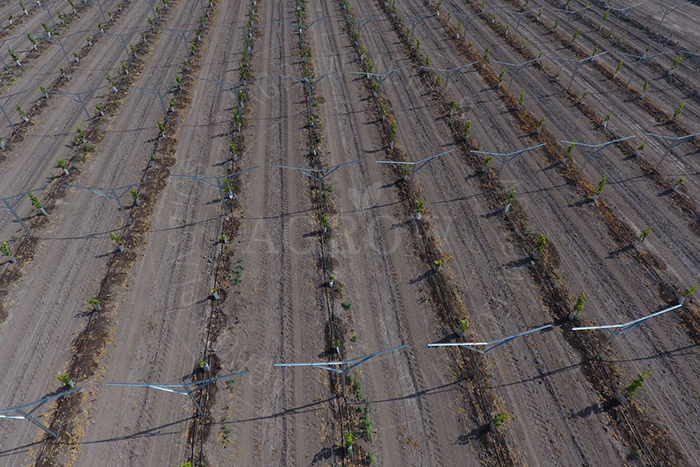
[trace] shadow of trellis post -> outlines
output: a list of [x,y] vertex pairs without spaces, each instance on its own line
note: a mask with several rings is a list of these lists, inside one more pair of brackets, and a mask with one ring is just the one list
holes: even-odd
[[69,56],[65,48],[65,41],[71,37],[77,35],[84,34],[84,31],[75,32],[75,33],[59,36],[54,35],[51,37],[46,37],[46,40],[51,43],[58,44],[65,58],[69,65],[74,62]]
[[24,91],[19,91],[11,94],[7,94],[0,97],[0,110],[11,127],[14,135],[17,133],[16,125],[12,121],[9,116],[5,108],[8,103],[10,98],[27,92],[27,90],[22,90]]
[[168,119],[168,106],[165,101],[165,97],[176,89],[177,86],[173,85],[170,85],[165,87],[159,88],[150,88],[135,86],[125,86],[125,88],[132,89],[137,89],[159,101],[161,105],[162,109],[164,113],[164,118]]
[[179,39],[183,41],[185,49],[185,57],[189,57],[191,51],[189,45],[189,41],[187,35],[189,33],[195,33],[198,29],[176,29],[164,27],[162,29],[171,33],[175,35]]
[[260,80],[264,79],[264,77],[251,80],[248,80],[237,83],[229,83],[201,77],[198,78],[202,81],[209,82],[214,84],[231,93],[236,101],[238,113],[241,123],[237,126],[237,131],[240,131],[243,123],[243,114],[241,111],[243,104],[242,99],[238,91],[245,88],[248,85]]
[[146,32],[142,30],[136,30],[127,32],[120,34],[105,32],[104,34],[109,37],[113,39],[122,45],[125,51],[129,64],[133,66],[133,58],[129,47],[128,46],[129,40],[127,39],[133,37],[137,32]]
[[87,100],[82,97],[85,95],[90,95],[96,91],[108,88],[108,86],[102,86],[100,87],[80,92],[70,92],[59,90],[51,89],[47,90],[47,93],[53,93],[58,94],[67,98],[77,103],[81,106],[87,117],[93,129],[97,129],[94,123],[92,116],[89,111],[86,104],[89,100],[89,96]]

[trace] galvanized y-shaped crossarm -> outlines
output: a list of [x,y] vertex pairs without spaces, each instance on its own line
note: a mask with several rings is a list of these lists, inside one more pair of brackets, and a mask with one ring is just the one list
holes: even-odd
[[662,139],[674,141],[667,149],[661,159],[657,164],[655,170],[656,172],[661,164],[674,148],[692,139],[692,138],[699,137],[700,133],[696,133],[684,136],[679,136],[675,137],[651,133],[645,133],[645,136],[651,137],[662,138]]
[[684,6],[691,4],[692,2],[688,1],[674,6],[668,6],[662,5],[661,8],[664,12],[662,18],[659,23],[655,32],[656,33],[658,33],[663,23],[668,15],[674,11]]
[[532,13],[539,11],[541,11],[544,9],[542,7],[539,7],[529,10],[521,12],[514,10],[509,11],[508,13],[513,15],[517,17],[516,26],[515,31],[518,32],[519,30],[519,26],[523,18],[524,18]]
[[253,167],[236,172],[218,177],[208,177],[188,175],[178,175],[176,174],[168,176],[172,178],[192,179],[199,182],[214,188],[218,190],[224,209],[226,215],[228,215],[228,208],[225,202],[225,198],[233,199],[235,195],[232,191],[225,190],[231,179],[232,179],[242,174],[258,169],[258,165]]
[[652,59],[658,56],[668,55],[674,52],[669,50],[670,51],[661,52],[652,54],[648,54],[646,51],[641,55],[642,56],[630,53],[620,52],[619,53],[624,56],[630,57],[637,60],[635,67],[628,81],[627,85],[629,86],[632,80],[636,75],[636,73],[641,64],[649,62]]
[[572,331],[580,331],[601,330],[610,334],[609,337],[596,354],[595,358],[598,358],[603,351],[615,336],[619,335],[639,325],[648,320],[679,308],[683,306],[681,303],[659,311],[638,319],[624,323],[612,325],[577,327],[572,328]]
[[334,72],[329,73],[316,77],[301,77],[289,75],[285,75],[281,74],[277,76],[289,79],[296,83],[299,83],[307,87],[306,99],[307,101],[307,111],[309,111],[312,104],[310,98],[311,100],[312,91],[315,86],[321,81],[326,78],[334,75],[339,73],[339,70]]
[[413,191],[414,176],[418,171],[427,166],[430,162],[447,154],[449,154],[455,151],[455,148],[447,151],[427,157],[418,161],[408,161],[404,162],[380,160],[376,161],[376,163],[397,166],[409,169],[410,176],[409,183],[409,196],[411,196]]
[[501,163],[501,167],[498,172],[498,180],[500,180],[501,174],[506,166],[523,155],[527,152],[537,149],[546,145],[546,143],[542,143],[540,144],[522,149],[508,153],[503,153],[493,152],[474,150],[470,150],[470,152],[478,154],[483,154],[494,157]]
[[607,7],[616,17],[620,18],[624,18],[626,19],[632,9],[637,7],[641,5],[643,5],[643,3],[637,3],[627,7],[619,8]]
[[[405,65],[385,72],[379,73],[362,72],[352,71],[349,73],[354,74],[359,74],[364,75],[368,80],[374,77],[377,81],[377,92],[381,92],[382,85],[390,76],[396,72],[411,66],[409,65]],[[375,96],[376,98],[376,91]]]
[[523,62],[518,63],[514,63],[499,61],[492,61],[492,63],[496,63],[508,68],[511,72],[510,80],[508,86],[508,92],[512,84],[513,80],[521,70],[532,63],[536,63],[540,61],[544,58],[544,55],[540,55],[540,56],[534,59]]
[[590,149],[591,150],[585,153],[585,158],[584,162],[581,167],[581,172],[583,172],[591,157],[594,156],[608,147],[619,142],[624,141],[635,138],[637,135],[629,135],[631,136],[624,137],[598,144],[590,144],[563,140],[560,142],[569,145],[582,146]]
[[415,27],[427,19],[438,15],[438,13],[433,13],[423,16],[406,17],[406,21],[407,20],[411,26],[410,31],[410,41],[412,42],[414,34]]
[[[454,16],[463,20],[462,22],[465,31],[470,24],[478,17],[484,14],[486,10],[481,10],[480,12],[473,14],[465,14],[460,11],[453,10],[449,13]],[[462,31],[458,30],[458,32],[460,35]]]
[[604,52],[600,52],[585,58],[580,59],[576,59],[567,57],[554,57],[555,60],[568,61],[574,63],[574,71],[572,75],[571,79],[566,89],[570,89],[571,85],[580,69],[600,56],[605,55],[609,52],[606,51]]
[[23,198],[25,198],[29,193],[33,193],[42,191],[47,187],[43,187],[38,189],[32,190],[4,198],[0,198],[0,210],[7,210],[11,212],[15,218],[26,232],[28,236],[32,236],[30,229],[24,223],[21,217],[16,211],[15,208]]
[[448,82],[463,69],[479,62],[475,61],[472,62],[448,69],[436,68],[438,67],[421,66],[421,69],[435,71],[445,77],[445,81],[444,88],[447,89]]
[[275,168],[298,171],[310,178],[317,181],[319,186],[319,196],[321,200],[321,207],[324,211],[324,196],[323,198],[324,189],[323,182],[333,173],[341,167],[360,163],[362,160],[355,160],[320,169],[314,169],[302,167],[297,167],[280,165],[276,165]]
[[567,17],[565,22],[568,26],[572,18],[583,13],[585,14],[590,7],[590,5],[585,6],[574,10],[569,10],[568,7],[564,9],[558,8],[552,8],[552,10],[558,13],[564,13]]
[[282,363],[274,364],[274,367],[309,367],[321,369],[340,374],[342,375],[342,387],[343,397],[346,398],[346,389],[345,376],[347,372],[367,361],[378,356],[388,353],[403,349],[408,348],[408,343],[400,346],[359,357],[343,361],[310,363]]
[[21,420],[27,420],[37,426],[53,438],[58,438],[58,434],[52,431],[33,416],[34,413],[45,404],[50,401],[82,390],[82,387],[77,387],[60,393],[45,397],[36,401],[21,406],[0,410],[0,419]]
[[249,370],[239,372],[208,379],[188,382],[184,381],[181,383],[169,383],[165,384],[153,383],[109,382],[106,386],[137,387],[145,387],[169,393],[188,396],[195,406],[200,416],[204,416],[204,413],[199,403],[194,396],[197,392],[202,390],[216,381],[224,379],[231,379],[237,376],[249,373]]
[[375,18],[379,16],[380,15],[373,15],[368,17],[361,20],[352,20],[345,18],[343,18],[343,20],[350,24],[351,27],[356,26],[358,31],[356,32],[361,33],[362,29],[368,25]]
[[520,337],[551,328],[552,324],[542,326],[499,339],[487,342],[450,343],[438,343],[428,344],[428,347],[465,347],[479,355],[476,361],[474,370],[473,377],[477,375],[478,369],[484,355]]
[[130,192],[132,188],[151,183],[156,181],[152,179],[132,184],[115,188],[102,188],[88,187],[66,184],[61,185],[67,188],[75,188],[75,189],[88,191],[97,195],[116,202],[125,218],[125,223],[128,223],[129,219],[126,211],[120,199]]

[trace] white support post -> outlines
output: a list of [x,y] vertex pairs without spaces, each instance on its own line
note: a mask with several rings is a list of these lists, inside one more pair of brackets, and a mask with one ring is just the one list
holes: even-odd
[[641,318],[620,324],[595,326],[577,327],[572,328],[572,331],[585,331],[600,330],[610,334],[609,338],[605,342],[598,351],[595,358],[599,357],[603,351],[615,336],[622,334],[652,318],[659,316],[682,307],[682,304],[678,304],[671,307],[666,308]]
[[496,349],[518,338],[544,330],[554,327],[552,324],[547,324],[536,328],[525,331],[509,336],[491,341],[485,342],[450,343],[438,343],[428,344],[428,347],[465,347],[478,355],[472,377],[476,377],[483,356]]

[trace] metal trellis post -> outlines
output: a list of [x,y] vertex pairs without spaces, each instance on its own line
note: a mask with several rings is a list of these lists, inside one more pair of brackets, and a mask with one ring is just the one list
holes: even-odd
[[501,163],[501,167],[498,172],[498,180],[500,180],[501,175],[503,171],[506,166],[526,153],[526,152],[537,149],[546,145],[546,143],[542,143],[537,145],[526,148],[508,153],[502,153],[483,151],[471,150],[470,152],[478,154],[483,154],[494,157]]
[[34,417],[33,414],[46,403],[50,401],[82,390],[82,387],[77,387],[60,393],[45,397],[36,401],[21,406],[0,410],[0,419],[21,420],[27,420],[37,426],[52,437],[58,439],[58,435],[43,424]]
[[204,413],[200,405],[195,398],[194,394],[202,390],[216,381],[224,379],[231,379],[238,376],[250,373],[249,369],[244,371],[238,372],[204,380],[197,380],[189,382],[160,384],[158,383],[127,383],[113,382],[107,383],[107,386],[134,387],[145,387],[170,393],[188,396],[195,406],[200,416],[204,416]]
[[479,354],[478,358],[476,359],[474,371],[472,377],[476,377],[483,356],[499,347],[508,343],[511,341],[523,336],[547,329],[552,328],[553,324],[549,324],[519,333],[514,335],[491,341],[485,342],[452,343],[438,343],[428,344],[428,347],[463,347],[467,348],[475,353]]
[[619,335],[635,327],[652,318],[677,309],[683,306],[681,303],[659,311],[638,319],[624,323],[612,325],[578,327],[571,328],[574,331],[601,330],[610,334],[609,338],[605,342],[598,351],[595,358],[599,357],[603,351],[615,336]]

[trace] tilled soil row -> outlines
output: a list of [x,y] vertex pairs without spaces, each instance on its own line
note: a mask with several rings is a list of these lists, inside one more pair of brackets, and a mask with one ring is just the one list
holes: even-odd
[[[472,60],[480,61],[481,75],[487,84],[496,88],[500,96],[511,110],[511,114],[518,120],[523,130],[539,142],[546,143],[545,152],[569,185],[577,186],[584,197],[591,198],[595,192],[595,185],[586,179],[573,163],[560,164],[568,155],[552,135],[546,129],[539,129],[539,123],[536,116],[529,111],[526,106],[520,106],[517,99],[502,85],[496,75],[489,68],[483,69],[485,62],[483,58],[475,55],[464,40],[456,39],[456,29],[443,18],[443,24],[447,26],[447,35],[456,46]],[[626,222],[617,217],[607,202],[599,199],[596,204],[608,226],[609,237],[622,249],[628,249],[630,254],[646,272],[652,275],[660,291],[659,298],[669,305],[673,305],[685,287],[677,284],[664,271],[663,262],[650,252],[630,247],[637,241],[637,234]],[[694,343],[700,343],[700,310],[693,303],[686,303],[685,308],[689,313],[680,315],[681,326]],[[695,232],[700,234],[700,222],[694,202],[691,206],[687,196],[676,196],[673,201],[685,214]],[[603,119],[595,115],[594,110],[579,102],[582,113],[598,125],[602,125]],[[504,28],[497,22],[487,21],[502,37]],[[622,152],[632,157],[636,152],[628,143]],[[641,167],[649,173],[654,171],[648,162],[642,161]],[[659,177],[658,182],[663,188],[670,189],[668,181],[662,181]],[[516,42],[510,37],[504,37],[513,48]],[[570,99],[576,98],[569,93]],[[534,58],[531,53],[526,56]]]
[[[128,93],[128,86],[134,84],[139,76],[150,53],[154,50],[153,41],[158,35],[158,31],[152,28],[146,36],[148,41],[139,43],[136,47],[136,51],[139,57],[134,59],[130,74],[123,74],[113,81],[117,89],[122,88],[118,92],[112,93],[105,99],[103,109],[104,116],[97,114],[93,115],[93,120],[102,123],[94,128],[90,127],[85,133],[88,143],[75,148],[72,155],[66,159],[67,166],[71,168],[68,175],[64,175],[54,179],[44,191],[42,198],[45,210],[49,215],[58,200],[63,198],[68,192],[63,185],[72,183],[82,171],[79,164],[90,160],[90,155],[106,134],[103,128],[107,126],[110,118],[117,114],[120,104]],[[34,251],[38,243],[33,237],[25,236],[20,240],[15,249],[16,264],[7,268],[0,278],[0,324],[5,320],[5,314],[3,300],[9,291],[9,285],[20,277],[20,272],[23,266],[30,263],[34,255]],[[48,223],[48,217],[40,216],[35,218],[27,225],[31,230],[40,228]],[[162,16],[155,24],[160,25],[164,20]],[[141,195],[148,200],[148,192]],[[154,166],[153,160],[149,168]]]
[[[421,216],[421,220],[409,224],[412,238],[418,255],[431,271],[426,277],[438,315],[448,328],[456,330],[457,335],[474,338],[469,319],[469,314],[455,287],[453,271],[441,264],[449,258],[440,250],[439,241],[426,218]],[[397,162],[407,162],[408,158],[404,152],[395,145],[391,147],[395,142],[396,134],[391,104],[382,93],[377,92],[376,82],[365,81],[368,91],[375,96],[371,98],[379,111],[377,120],[382,120],[381,127],[382,139],[389,148],[387,152],[390,159]],[[500,412],[501,403],[490,387],[474,383],[474,379],[464,382],[476,399],[473,407],[483,425],[480,430],[482,434],[486,432],[494,413]],[[506,427],[491,431],[491,436],[479,436],[480,440],[496,455],[498,465],[516,465],[520,462],[505,440],[506,436],[514,437]],[[402,181],[396,186],[400,199],[407,200],[402,205],[403,212],[409,219],[419,211],[422,190],[420,184],[414,179],[412,191],[409,187],[408,177],[401,168],[394,166],[393,172]],[[347,2],[342,2],[347,22],[346,29],[353,47],[366,73],[375,73],[374,66],[370,55],[360,40],[360,34],[355,25],[354,13]],[[460,369],[457,373],[464,372],[474,364],[460,354],[453,359]],[[482,366],[479,370],[479,381],[489,381],[488,371]],[[384,4],[378,0],[379,8],[384,9]]]
[[[655,102],[648,97],[641,99],[641,92],[635,87],[626,83],[616,75],[616,73],[600,61],[594,60],[591,65],[602,77],[614,84],[615,88],[621,90],[626,97],[638,107],[644,111],[658,123],[678,136],[687,136],[692,134],[690,130],[679,122],[674,116],[666,112]],[[590,53],[566,37],[558,30],[552,30],[552,25],[541,19],[540,21],[536,21],[537,26],[555,37],[561,46],[571,51],[577,58],[582,59],[590,57]],[[479,19],[497,31],[504,31],[505,27],[498,21],[493,22],[483,14]],[[695,137],[689,141],[696,149],[700,149],[700,138]],[[471,0],[464,0],[476,10],[480,11],[481,7]],[[520,6],[518,0],[513,0],[513,5]]]
[[[628,14],[613,13],[617,19],[631,25],[633,29],[638,29],[640,33],[645,35],[655,41],[660,45],[666,46],[671,45],[673,50],[678,53],[691,52],[689,49],[679,42],[671,39],[667,33],[666,35],[662,32],[652,31],[646,22],[643,24]],[[610,5],[598,0],[594,0],[589,3],[603,9],[607,9]],[[700,0],[688,0],[695,5],[700,5]]]
[[[202,360],[209,364],[210,370],[196,373],[195,379],[206,379],[218,377],[222,367],[219,357],[212,349],[216,347],[217,340],[229,321],[229,316],[225,311],[227,292],[232,286],[235,272],[232,266],[236,253],[231,241],[237,237],[241,227],[241,220],[232,214],[237,204],[237,198],[223,201],[228,204],[229,215],[222,219],[219,236],[225,236],[227,242],[220,242],[214,273],[214,288],[222,293],[220,298],[212,303]],[[211,434],[211,429],[216,422],[210,409],[217,403],[218,385],[209,385],[198,395],[198,402],[205,413],[204,417],[198,416],[194,413],[188,431],[187,449],[190,453],[190,462],[194,465],[207,465],[207,458],[204,447]],[[247,126],[245,117],[254,113],[251,105],[246,105],[240,117],[241,127],[235,120],[231,121],[232,141],[240,154],[245,154],[245,140],[243,132]],[[252,65],[255,54],[255,38],[260,37],[260,31],[254,30],[252,39],[243,44],[250,44],[250,52],[248,52],[248,60],[241,58],[240,69],[245,71],[245,78],[255,77]],[[257,0],[253,0],[248,19],[248,30],[253,30],[253,24],[258,22],[260,9]],[[241,170],[240,157],[231,158],[228,172],[232,173]],[[237,176],[231,183],[233,192],[238,192],[243,189],[241,182]],[[212,16],[216,17],[219,11],[218,1]],[[246,82],[241,75],[238,85]]]
[[[675,441],[667,437],[663,430],[652,422],[634,401],[624,406],[618,406],[612,400],[619,392],[619,381],[615,382],[611,375],[619,375],[616,365],[593,359],[606,338],[602,333],[583,334],[571,332],[573,312],[567,305],[573,296],[556,272],[560,254],[550,245],[533,264],[531,272],[535,281],[542,287],[542,300],[545,307],[552,313],[555,325],[563,326],[563,334],[568,343],[581,356],[584,375],[598,394],[619,433],[628,443],[637,444],[652,457],[673,463],[683,458],[680,450]],[[407,56],[411,58],[434,102],[438,102],[447,114],[451,108],[449,99],[435,88],[436,75],[419,67],[425,60],[415,46],[410,43],[398,16],[391,17],[391,11],[384,7],[407,52]],[[524,235],[525,226],[529,225],[527,213],[520,207],[509,212],[504,222],[517,242],[527,251],[535,251],[535,237]],[[484,166],[483,160],[468,151],[478,147],[478,143],[463,131],[460,122],[450,117],[449,121],[457,144],[462,146],[468,162],[477,173]],[[501,206],[507,194],[503,188],[497,184],[495,174],[489,171],[480,178],[483,195],[494,207]],[[489,68],[482,68],[484,60],[472,54],[471,59],[480,61],[480,74],[490,86],[498,85],[498,78]],[[504,89],[499,88],[513,114],[518,115],[527,111],[519,109],[517,100]],[[533,115],[527,115],[527,122],[520,121],[532,134],[537,130],[537,120]],[[455,39],[466,54],[468,45]],[[551,145],[546,133],[542,130],[540,137]],[[564,171],[578,173],[571,166]],[[456,29],[451,31],[451,37],[456,37]],[[581,183],[580,175],[576,180]]]
[[[34,126],[32,119],[40,116],[54,98],[53,93],[49,93],[47,96],[41,97],[32,103],[27,115],[31,120],[28,122],[22,121],[16,125],[17,132],[12,134],[6,141],[8,150],[12,144],[16,144],[22,141],[29,126]],[[79,62],[73,61],[63,69],[63,73],[58,78],[54,79],[46,89],[49,90],[56,90],[60,89],[69,82],[68,77],[74,73],[78,67]],[[76,52],[78,60],[82,59],[88,55],[95,45],[105,35],[101,34],[93,38],[93,47],[86,45]],[[113,14],[113,21],[111,21],[104,27],[104,31],[108,31],[112,27],[123,13],[127,11],[134,2],[127,2],[127,6],[119,10]],[[2,153],[0,153],[0,164],[8,158]],[[42,43],[42,51],[49,46],[43,47],[45,43]],[[30,63],[35,63],[34,59]],[[35,57],[40,59],[40,56]]]
[[[33,68],[31,66],[27,66],[27,62],[31,65],[39,58],[44,51],[54,45],[53,42],[41,40],[37,46],[36,50],[32,50],[20,60],[21,66],[16,66],[11,69],[4,71],[0,80],[0,91],[5,89],[13,84],[17,79],[25,74]],[[55,34],[64,31],[69,31],[71,26],[75,20],[80,18],[82,13],[86,11],[92,7],[92,2],[90,3],[80,3],[76,8],[76,12],[67,15],[66,20],[62,23],[52,32]]]
[[[656,170],[654,165],[645,158],[642,150],[626,141],[621,141],[614,144],[621,153],[627,156],[627,160],[635,162],[647,178],[651,178],[659,190],[670,193],[674,205],[683,215],[692,231],[700,235],[700,216],[697,205],[682,185],[678,190],[673,190],[677,180],[669,177],[661,170]],[[551,78],[555,74],[549,68],[541,62],[537,62],[533,66],[542,72],[550,83],[559,87],[576,109],[580,111],[586,120],[597,127],[601,127],[604,120],[604,113],[600,113],[590,104],[579,98],[577,94],[564,86],[560,81]],[[512,35],[507,37],[504,33],[505,27],[497,21],[493,23],[487,20],[487,25],[510,46],[512,50],[520,55],[526,60],[533,60],[537,58],[528,46],[518,42]],[[621,138],[621,135],[606,127],[603,132],[609,142]]]
[[[581,24],[590,28],[589,32],[580,28],[581,38],[584,38],[595,44],[597,41],[588,35],[594,34],[607,42],[609,47],[639,56],[643,56],[646,52],[637,48],[629,41],[623,41],[622,37],[617,41],[610,41],[613,36],[611,31],[606,34],[600,28],[600,24],[596,24],[589,16],[579,15],[576,17]],[[669,76],[669,67],[665,68],[659,63],[653,60],[644,61],[644,67],[639,67],[638,72],[644,68],[648,68],[650,72],[657,73],[663,77],[664,81],[675,87],[679,91],[686,95],[687,98],[700,103],[700,93],[697,87],[690,82],[678,76],[675,72]],[[690,51],[679,43],[674,43],[672,49],[676,54],[690,53]],[[647,35],[657,42],[661,42],[660,39],[664,39],[659,35],[646,30]],[[643,29],[643,26],[628,17],[624,20]],[[605,4],[596,0],[593,4],[601,8],[605,8]],[[676,57],[666,56],[670,62]],[[690,80],[694,77],[691,73],[686,79]],[[557,8],[563,8],[563,5],[556,5]],[[665,47],[667,43],[665,39],[663,43]]]
[[[111,330],[110,325],[115,318],[114,313],[109,314],[109,306],[117,288],[126,280],[129,270],[137,258],[136,249],[142,244],[150,225],[150,219],[159,193],[164,189],[169,172],[168,168],[175,163],[174,152],[178,123],[182,109],[176,109],[166,123],[166,132],[171,135],[161,140],[156,138],[153,154],[161,154],[157,168],[154,164],[144,171],[141,180],[154,180],[139,189],[139,197],[147,201],[137,210],[130,210],[128,223],[122,229],[122,243],[127,251],[113,255],[107,267],[107,272],[102,280],[96,296],[102,304],[102,312],[91,314],[85,329],[76,337],[71,345],[73,356],[68,366],[68,372],[76,382],[86,380],[95,374]],[[54,465],[64,446],[70,446],[71,452],[80,449],[76,442],[82,433],[78,420],[85,394],[76,393],[59,400],[50,427],[59,435],[58,439],[44,442],[39,451],[37,465],[46,466]],[[139,56],[129,74],[120,76],[118,83],[125,87],[136,81],[145,63],[160,39],[160,29],[155,28],[146,35],[151,40],[140,44]],[[105,107],[105,114],[110,117],[115,116],[128,91],[124,88],[119,92],[111,95]],[[187,80],[182,89],[175,93],[181,102],[189,102],[193,81]],[[169,10],[157,20],[156,24],[165,23],[178,4],[178,0],[171,2]],[[182,75],[190,77],[199,65],[197,57]],[[105,133],[97,130],[91,139],[96,145],[104,137]],[[56,198],[65,195],[66,191],[56,189]]]
[[[334,260],[330,240],[332,236],[331,220],[330,216],[335,215],[338,211],[331,192],[325,189],[322,193],[316,181],[309,178],[309,192],[316,205],[316,212],[319,228],[318,238],[320,247],[321,256],[316,263],[321,272],[326,285],[330,283],[333,273]],[[306,129],[309,152],[306,156],[308,166],[313,170],[322,170],[328,166],[328,156],[323,150],[323,122],[319,114],[315,109],[323,97],[318,95],[315,86],[304,86],[304,96],[307,102],[306,108],[307,124]],[[346,452],[348,441],[347,436],[353,432],[352,426],[359,426],[362,415],[357,406],[349,404],[346,397],[343,408],[339,403],[331,406],[337,423],[340,428],[340,446],[333,446],[332,455],[351,456],[353,464],[366,465],[369,453],[350,438],[350,443],[353,447],[350,453]],[[335,349],[341,360],[345,359],[348,324],[335,313],[336,302],[343,298],[342,286],[322,288],[327,315],[327,320],[324,326],[325,349]],[[307,36],[307,25],[308,21],[307,0],[296,0],[299,28],[298,35],[302,77],[311,80],[316,78],[312,49]],[[343,397],[341,376],[329,372],[331,393],[339,400]],[[346,391],[350,394],[357,395],[351,384]],[[329,352],[327,359],[333,361],[333,353]],[[348,462],[347,458],[341,462]]]
[[[17,16],[13,15],[12,18],[12,24],[9,23],[9,16],[12,12],[7,11],[8,22],[7,26],[4,26],[0,32],[0,39],[7,37],[9,33],[16,29],[20,26],[26,21],[33,19],[34,14],[37,10],[41,10],[42,7],[36,6],[33,8],[27,9],[27,14],[22,13]],[[7,12],[3,11],[0,14],[4,15]]]

